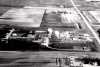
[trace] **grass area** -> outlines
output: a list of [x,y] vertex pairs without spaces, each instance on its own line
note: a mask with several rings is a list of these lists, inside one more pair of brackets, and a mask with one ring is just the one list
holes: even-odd
[[47,5],[45,6],[52,5],[56,5],[54,4],[58,5],[65,4],[65,5],[69,4],[69,6],[71,6],[70,3],[70,1],[68,0],[67,1],[63,0],[0,0],[0,5],[5,5],[18,6],[28,6],[26,5],[31,6],[43,6]]

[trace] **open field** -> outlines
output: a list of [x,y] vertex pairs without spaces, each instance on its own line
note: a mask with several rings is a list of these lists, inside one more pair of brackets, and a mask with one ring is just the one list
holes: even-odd
[[1,51],[0,54],[0,66],[3,67],[17,67],[15,66],[22,67],[58,67],[56,64],[56,58],[65,58],[67,56],[76,56],[80,57],[84,55],[95,56],[95,57],[99,57],[100,54],[99,53],[87,52],[84,54],[84,52],[73,52],[59,51],[60,52],[55,51],[51,52],[53,51],[48,51],[44,52],[46,51],[41,52],[43,51],[35,52],[27,52],[29,51],[25,52],[13,51],[8,52],[10,51]]

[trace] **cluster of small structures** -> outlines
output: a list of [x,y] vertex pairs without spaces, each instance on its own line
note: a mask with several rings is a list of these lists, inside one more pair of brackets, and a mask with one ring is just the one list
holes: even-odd
[[[84,48],[86,48],[85,50],[88,51],[95,50],[95,42],[94,38],[90,33],[89,31],[88,33],[86,29],[85,31],[85,27],[82,22],[83,22],[79,15],[76,12],[74,8],[67,8],[63,9],[63,7],[61,8],[51,8],[33,7],[23,7],[25,8],[16,9],[12,9],[5,13],[2,17],[3,18],[12,18],[10,19],[0,19],[0,21],[5,22],[12,26],[12,28],[6,35],[3,39],[4,40],[23,40],[28,41],[33,43],[37,43],[43,46],[47,47],[51,49],[69,49],[80,50],[84,50]],[[19,26],[19,30],[18,28]],[[19,23],[16,23],[17,22]],[[14,27],[16,28],[13,28]]]
[[[28,31],[23,30],[22,32],[22,30],[18,30],[14,29],[10,30],[9,34],[8,32],[7,35],[1,40],[21,40],[25,41],[23,40],[27,41],[40,44],[40,45],[50,48],[50,47],[58,49],[62,48],[60,49],[66,49],[67,48],[68,49],[75,48],[75,46],[77,47],[81,47],[78,49],[76,48],[78,50],[83,50],[83,48],[87,48],[84,50],[90,51],[91,49],[91,47],[90,47],[93,43],[93,38],[91,38],[91,36],[89,34],[85,33],[80,33],[82,34],[78,33],[76,35],[76,32],[68,31],[61,31],[63,32],[56,30],[51,29],[53,28],[49,28],[46,30],[42,30]],[[66,44],[70,44],[70,48],[69,45]]]
[[98,58],[86,56],[87,57],[79,57],[73,56],[69,56],[65,58],[56,58],[56,64],[60,67],[67,67],[65,66],[70,67],[100,67],[100,59]]

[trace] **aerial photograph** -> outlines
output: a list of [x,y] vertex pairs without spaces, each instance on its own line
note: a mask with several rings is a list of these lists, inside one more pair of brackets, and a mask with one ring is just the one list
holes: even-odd
[[0,67],[100,67],[100,0],[0,0]]

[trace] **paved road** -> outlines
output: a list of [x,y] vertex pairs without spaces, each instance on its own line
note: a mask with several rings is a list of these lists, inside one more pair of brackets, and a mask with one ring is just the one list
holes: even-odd
[[87,15],[84,16],[81,12],[80,10],[76,5],[74,1],[77,1],[75,0],[70,0],[72,3],[74,7],[78,13],[82,18],[84,21],[84,22],[90,31],[92,32],[98,43],[99,46],[100,44],[100,38],[99,38],[97,33],[96,32],[92,27],[88,21],[85,16]]

